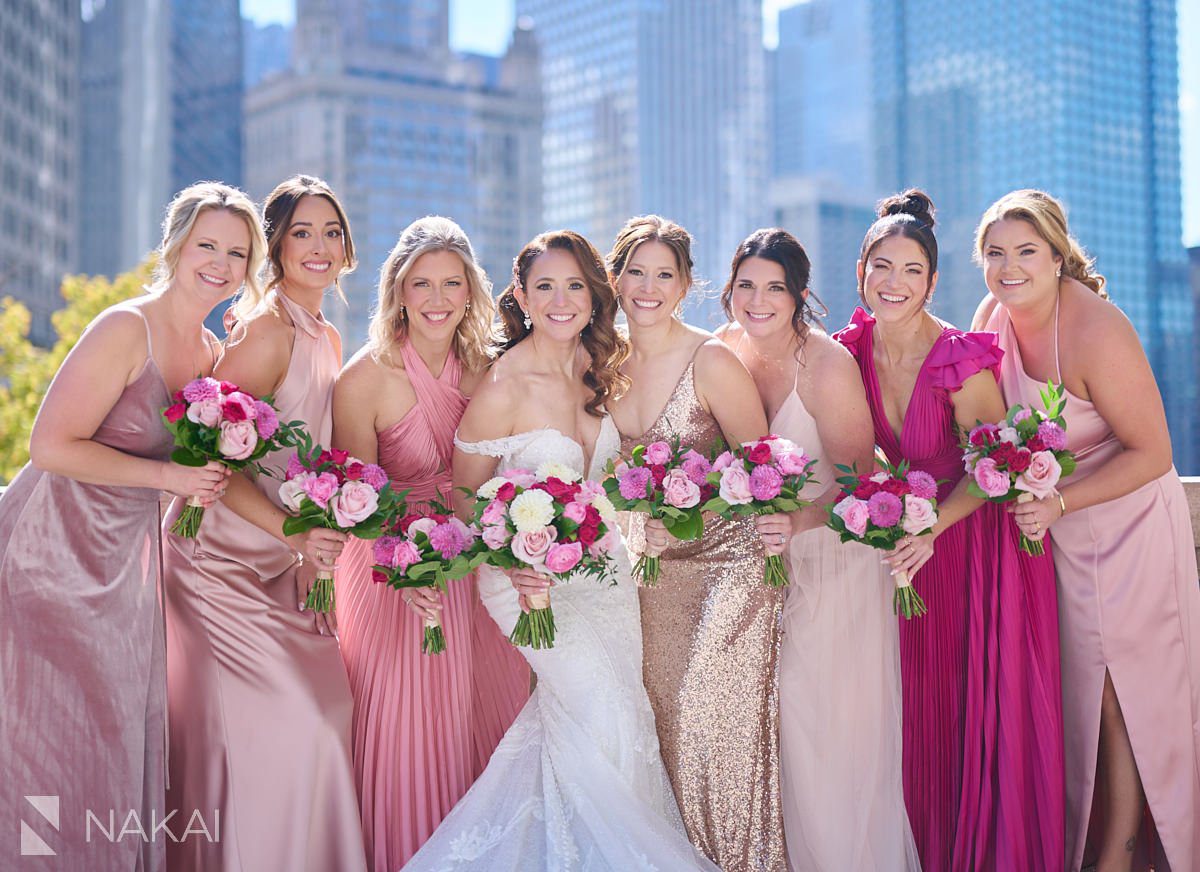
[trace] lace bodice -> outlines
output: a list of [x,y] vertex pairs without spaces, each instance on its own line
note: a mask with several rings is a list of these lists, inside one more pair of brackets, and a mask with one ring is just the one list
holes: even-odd
[[455,446],[463,452],[500,458],[499,472],[515,468],[534,470],[547,460],[568,464],[589,480],[599,480],[607,463],[619,453],[620,443],[619,434],[609,415],[604,414],[593,451],[589,469],[584,470],[584,450],[582,445],[556,428],[545,427],[497,439],[466,442],[455,436]]

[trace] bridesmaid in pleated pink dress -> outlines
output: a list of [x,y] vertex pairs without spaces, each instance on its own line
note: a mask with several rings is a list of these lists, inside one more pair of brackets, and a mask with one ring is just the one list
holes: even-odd
[[[357,872],[366,868],[350,752],[351,694],[329,619],[301,611],[317,568],[333,569],[344,535],[323,529],[284,539],[278,489],[289,451],[268,455],[262,462],[281,478],[231,476],[228,495],[208,512],[195,540],[166,535],[165,560],[170,728],[169,807],[177,809],[177,835],[195,809],[221,820],[219,840],[189,838],[168,847],[172,870]],[[301,420],[318,442],[330,445],[332,387],[340,365],[340,338],[319,312],[326,287],[355,262],[345,214],[326,185],[313,177],[299,176],[280,184],[265,202],[272,289],[263,300],[245,296],[234,305],[237,321],[214,373],[258,395],[272,394],[282,420]]]
[[[371,544],[354,539],[344,553],[336,582],[341,647],[354,699],[353,754],[369,868],[394,872],[407,862],[476,779],[530,693],[529,667],[480,603],[474,577],[451,583],[445,595],[425,588],[399,592],[371,582]],[[450,507],[452,441],[469,396],[490,362],[494,308],[488,282],[462,229],[447,218],[425,217],[407,227],[382,269],[377,311],[370,326],[371,341],[344,367],[334,389],[334,442],[362,460],[381,463],[396,487],[409,489],[409,502],[435,500]],[[447,637],[447,651],[435,656],[421,654],[423,618],[437,615]]]
[[[0,498],[0,820],[0,867],[124,872],[164,869],[166,837],[160,832],[146,842],[138,834],[116,835],[132,819],[149,833],[164,816],[166,698],[162,617],[159,604],[159,490],[210,502],[223,492],[228,475],[218,463],[195,469],[168,462],[173,442],[160,417],[174,390],[211,371],[218,341],[202,327],[205,315],[246,281],[253,285],[266,246],[254,207],[242,192],[212,182],[182,190],[169,207],[151,294],[107,309],[89,326],[61,366],[42,403],[30,440],[31,459]],[[105,834],[111,813],[117,829],[111,841]],[[88,837],[87,813],[100,822]]]
[[1174,466],[1163,407],[1154,377],[1132,325],[1106,297],[1104,281],[1068,230],[1062,205],[1044,192],[1025,190],[1007,194],[985,212],[976,237],[990,296],[981,306],[976,321],[997,330],[1006,355],[1001,380],[1008,402],[1039,403],[1038,390],[1049,379],[1065,385],[1068,446],[1077,453],[1078,467],[1053,496],[1016,507],[1014,514],[1024,533],[1036,538],[1051,530],[1059,593],[1066,745],[1067,869],[1093,863],[1102,871],[1149,868],[1179,872],[1200,868],[1200,594],[1187,502]]

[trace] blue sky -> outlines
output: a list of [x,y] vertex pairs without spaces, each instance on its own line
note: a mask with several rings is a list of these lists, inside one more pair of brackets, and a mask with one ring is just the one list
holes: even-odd
[[[1200,47],[1200,0],[1178,0],[1180,45],[1194,47],[1191,51],[1180,51],[1180,104],[1182,123],[1182,139],[1184,202],[1184,242],[1189,245],[1200,245]],[[492,54],[500,54],[506,46],[512,27],[514,0],[451,0],[451,42],[457,49]],[[244,14],[260,23],[277,22],[290,23],[294,16],[294,0],[241,0]],[[769,46],[775,41],[775,20],[778,9],[796,4],[797,0],[763,0],[766,40]]]

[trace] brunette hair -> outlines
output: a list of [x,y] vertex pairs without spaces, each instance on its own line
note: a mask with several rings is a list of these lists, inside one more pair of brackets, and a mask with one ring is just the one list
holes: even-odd
[[812,325],[829,312],[823,303],[808,287],[811,273],[811,262],[803,246],[792,234],[781,228],[767,228],[757,230],[740,243],[732,258],[729,277],[720,294],[721,305],[728,319],[733,322],[732,297],[738,271],[745,260],[757,257],[776,263],[783,269],[786,288],[796,306],[790,323],[802,346]]
[[[938,245],[934,234],[935,218],[934,204],[928,195],[919,189],[912,188],[879,201],[876,207],[878,218],[870,227],[862,243],[859,262],[865,264],[875,246],[884,239],[894,236],[901,236],[915,241],[922,249],[929,263],[928,285],[932,285],[933,275],[938,270]],[[860,297],[863,290],[859,287]]]
[[504,350],[510,349],[526,338],[531,331],[525,327],[524,316],[515,296],[515,289],[526,287],[534,260],[549,250],[562,250],[575,258],[592,297],[592,317],[580,333],[580,341],[590,357],[590,364],[583,378],[584,383],[594,394],[584,407],[589,414],[600,418],[605,403],[624,395],[631,381],[619,369],[629,355],[629,343],[616,331],[615,322],[618,304],[600,256],[592,244],[578,233],[567,229],[542,233],[528,243],[514,260],[512,280],[500,295],[498,305],[505,339]]
[[607,259],[607,265],[612,287],[616,289],[630,259],[640,245],[653,241],[662,243],[672,251],[686,294],[693,284],[693,261],[691,251],[693,240],[691,234],[679,224],[657,215],[646,215],[630,218],[618,233]]

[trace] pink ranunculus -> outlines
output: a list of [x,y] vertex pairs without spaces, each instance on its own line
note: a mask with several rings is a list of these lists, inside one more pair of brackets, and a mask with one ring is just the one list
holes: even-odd
[[279,494],[283,506],[292,512],[298,512],[301,507],[302,501],[306,494],[305,485],[308,480],[313,477],[313,473],[302,470],[295,475],[287,479],[280,487]]
[[372,546],[372,550],[373,562],[378,565],[389,567],[392,565],[393,553],[396,545],[402,541],[402,537],[394,536],[381,536],[373,541]]
[[489,550],[497,551],[503,548],[509,542],[510,534],[506,525],[502,524],[484,526],[482,537],[483,541]]
[[347,481],[342,485],[339,493],[332,497],[330,502],[337,524],[344,528],[353,527],[374,513],[378,507],[379,497],[374,488],[362,481]]
[[929,500],[935,499],[937,494],[937,483],[931,474],[922,470],[910,470],[906,476],[906,480],[910,487],[913,495],[922,499]]
[[618,481],[618,488],[621,496],[627,500],[643,499],[647,497],[647,487],[651,478],[651,471],[645,467],[630,467]]
[[419,549],[410,541],[406,539],[400,539],[394,547],[390,565],[404,573],[410,566],[420,561],[421,557]]
[[586,505],[577,501],[572,501],[564,506],[563,511],[563,515],[570,520],[578,524],[582,524],[586,517]]
[[338,490],[338,481],[336,476],[328,472],[323,472],[318,475],[314,475],[304,481],[304,490],[306,494],[315,504],[324,510],[328,505],[330,500]]
[[903,513],[903,506],[900,498],[894,494],[884,491],[879,491],[868,500],[868,508],[871,521],[878,527],[886,528],[894,526],[899,523]]
[[200,402],[208,400],[218,400],[220,393],[220,382],[210,377],[204,377],[189,382],[182,390],[183,398],[190,403]]
[[[223,397],[222,404],[223,417],[227,420],[237,421],[242,420],[253,420],[257,414],[254,397],[240,391],[235,391]],[[240,413],[233,413],[231,407],[240,408]]]
[[417,533],[424,533],[428,538],[432,533],[438,523],[435,519],[427,517],[423,517],[414,521],[409,525],[408,534],[410,538],[415,538]]
[[388,476],[381,466],[374,464],[366,464],[362,466],[361,480],[365,482],[375,490],[380,492],[388,481]]
[[787,452],[780,455],[777,460],[778,465],[780,472],[787,476],[799,475],[804,474],[806,468],[810,462],[810,458],[806,454],[790,452]]
[[245,460],[253,453],[258,444],[258,434],[253,421],[243,421],[237,422],[221,421],[217,447],[221,455],[231,460]]
[[582,544],[578,542],[568,544],[556,543],[550,547],[545,558],[545,568],[552,573],[559,574],[568,572],[578,565],[582,558],[583,550]]
[[587,549],[589,556],[596,558],[601,557],[613,551],[616,547],[619,541],[618,537],[615,531],[609,529],[601,536],[594,541]]
[[756,467],[750,475],[749,485],[751,494],[756,501],[765,502],[772,500],[780,494],[783,480],[782,475],[773,465],[764,464]]
[[494,525],[503,523],[506,516],[506,507],[504,503],[498,500],[492,500],[486,507],[481,515],[480,520],[484,525]]
[[255,419],[256,427],[260,437],[264,440],[270,440],[279,429],[278,417],[273,407],[262,401],[256,400],[254,404],[256,412]]
[[664,499],[666,504],[681,509],[689,509],[699,504],[701,495],[700,487],[688,475],[684,469],[676,468],[669,471],[664,478],[663,483]]
[[193,402],[187,408],[186,415],[188,419],[205,427],[215,428],[221,419],[221,410],[220,401],[216,399],[206,399]]
[[719,496],[727,503],[731,505],[739,505],[751,503],[753,498],[750,488],[750,475],[740,466],[728,466],[720,472],[720,479]]
[[1062,473],[1061,466],[1051,451],[1038,451],[1031,456],[1029,468],[1019,475],[1015,484],[1016,489],[1028,492],[1039,498],[1043,498],[1053,493]]
[[997,469],[996,461],[989,457],[984,457],[977,460],[972,474],[977,485],[988,497],[1001,497],[1008,493],[1010,486],[1010,480],[1008,474]]
[[443,559],[450,560],[460,555],[469,543],[468,537],[464,533],[462,529],[448,522],[438,525],[429,535],[430,545],[437,551]]
[[557,538],[557,530],[552,526],[547,525],[542,528],[518,533],[513,537],[511,548],[513,555],[518,559],[534,567],[539,567],[543,565],[550,548]]
[[1031,409],[1023,408],[1016,412],[1013,418],[1014,426],[1031,417],[1033,413]]
[[867,501],[858,499],[852,496],[846,496],[834,507],[834,513],[841,517],[847,529],[856,536],[862,536],[866,531],[869,519],[869,509]]
[[711,465],[711,472],[721,472],[725,469],[735,465],[744,468],[744,464],[729,451],[725,451],[718,455]]
[[1053,421],[1043,421],[1038,428],[1038,433],[1047,449],[1054,451],[1065,450],[1067,447],[1067,436],[1065,430]]
[[187,408],[186,404],[182,402],[172,404],[162,413],[168,422],[175,423],[185,416]]
[[909,494],[904,497],[905,510],[902,522],[902,526],[906,533],[913,535],[918,535],[931,528],[936,523],[937,517],[932,502],[928,499]]
[[671,459],[672,453],[670,446],[665,442],[661,441],[657,441],[649,444],[646,448],[644,454],[645,462],[650,465],[664,465]]
[[523,468],[515,468],[501,474],[519,488],[528,488],[538,481],[536,474],[530,470]]

